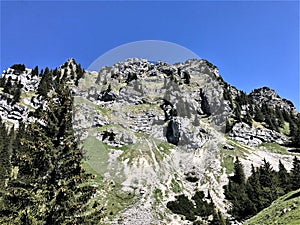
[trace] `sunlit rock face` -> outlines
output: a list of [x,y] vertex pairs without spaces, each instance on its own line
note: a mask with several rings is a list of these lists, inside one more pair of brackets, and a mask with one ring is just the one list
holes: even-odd
[[[116,211],[114,216],[104,218],[101,222],[109,224],[173,224],[182,224],[180,217],[174,217],[166,207],[167,201],[173,201],[176,196],[181,193],[191,197],[196,190],[209,191],[216,206],[223,213],[228,212],[228,203],[224,195],[223,187],[228,181],[229,171],[224,159],[231,160],[238,155],[245,166],[245,174],[250,175],[251,165],[260,166],[262,156],[268,159],[275,169],[279,159],[290,169],[293,156],[269,152],[266,146],[261,145],[267,143],[284,145],[291,141],[285,129],[277,130],[271,129],[265,121],[256,121],[255,108],[265,104],[272,109],[277,107],[297,115],[292,103],[279,97],[273,90],[266,88],[258,89],[247,95],[224,81],[219,73],[218,68],[206,60],[193,59],[173,64],[162,62],[150,62],[144,59],[131,58],[110,66],[103,67],[97,72],[86,71],[79,76],[79,66],[72,58],[57,69],[58,76],[64,76],[73,93],[74,100],[73,111],[73,127],[78,143],[85,159],[83,163],[86,169],[100,179],[94,185],[104,187],[93,196],[103,206]],[[38,94],[37,90],[42,76],[33,76],[31,68],[20,72],[9,69],[4,72],[3,76],[15,83],[19,82],[23,85],[20,101],[13,103],[13,95],[4,92],[2,87],[0,94],[0,116],[8,125],[17,127],[21,121],[27,124],[35,120],[34,110],[40,107],[47,107],[47,99]],[[50,89],[48,97],[52,97]]]

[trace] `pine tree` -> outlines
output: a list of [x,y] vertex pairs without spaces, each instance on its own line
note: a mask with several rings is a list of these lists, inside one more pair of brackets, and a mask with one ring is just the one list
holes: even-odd
[[260,169],[260,182],[262,186],[267,187],[271,187],[272,185],[272,180],[273,170],[270,163],[264,158],[263,160],[263,164],[260,168],[259,171]]
[[238,157],[236,157],[236,159],[234,163],[234,177],[233,175],[232,180],[236,183],[240,185],[243,184],[245,184],[245,175],[244,171],[243,166]]
[[2,190],[4,188],[6,180],[9,176],[11,166],[10,161],[10,152],[9,145],[12,140],[10,139],[10,135],[8,135],[8,132],[4,123],[2,121],[0,116],[0,119],[0,163],[0,190]]
[[236,103],[235,114],[237,121],[241,122],[242,120],[241,111],[241,107],[239,103],[237,101]]
[[300,188],[300,160],[295,156],[293,160],[293,166],[291,170],[291,188],[292,190],[296,190],[296,189]]
[[254,108],[255,114],[254,119],[258,122],[263,122],[264,120],[264,116],[261,110],[258,106],[255,106],[255,110]]
[[14,156],[12,159],[13,166],[18,166],[17,180],[11,177],[8,182],[5,195],[3,197],[4,208],[0,208],[0,223],[7,223],[7,221],[13,221],[17,224],[85,224],[85,218],[84,211],[90,197],[93,193],[93,187],[84,184],[89,179],[89,175],[84,172],[80,164],[82,156],[77,146],[73,132],[72,125],[72,99],[70,90],[63,85],[57,88],[55,99],[51,98],[47,99],[49,103],[39,119],[42,123],[36,122],[25,127],[21,125],[20,129],[23,134],[17,134],[17,140],[14,145]]
[[39,74],[39,70],[37,65],[32,71],[32,73],[31,71],[32,76],[38,76]]
[[292,120],[294,121],[290,123],[290,134],[292,141],[292,145],[296,147],[300,147],[300,118],[298,117],[297,119],[297,117]]
[[283,127],[284,123],[284,118],[281,110],[277,105],[275,111],[276,112],[276,116],[275,116],[278,120],[278,125],[281,127]]
[[209,222],[209,225],[226,225],[226,222],[222,214],[219,210],[215,209],[213,211],[213,220]]
[[6,83],[6,77],[4,76],[3,75],[0,79],[0,87],[4,87]]
[[259,180],[259,171],[254,168],[253,163],[251,166],[251,174],[247,181],[246,187],[248,196],[251,201],[253,203],[253,207],[252,211],[254,216],[261,208],[261,201],[262,187]]
[[11,94],[12,86],[12,81],[10,80],[12,80],[11,76],[9,76],[4,86],[3,92],[6,93]]
[[277,174],[277,175],[279,182],[279,186],[283,189],[285,193],[287,193],[289,186],[289,175],[286,169],[282,163],[280,159],[279,161],[279,170]]
[[13,92],[13,99],[14,103],[18,102],[20,101],[21,93],[21,88],[24,86],[20,83],[22,82],[20,80],[14,89]]
[[47,66],[43,74],[38,87],[37,90],[37,94],[42,95],[40,96],[46,97],[52,85],[52,73],[48,68]]

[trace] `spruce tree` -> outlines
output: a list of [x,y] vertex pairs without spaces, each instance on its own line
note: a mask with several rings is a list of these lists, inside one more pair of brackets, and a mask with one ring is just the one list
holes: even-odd
[[292,190],[296,190],[296,189],[300,188],[300,160],[295,156],[293,160],[293,166],[291,170],[291,188]]
[[11,165],[10,162],[10,153],[9,144],[12,140],[8,139],[11,137],[8,134],[7,128],[6,127],[4,123],[2,121],[0,116],[0,118],[0,162],[0,190],[2,190],[4,188],[6,180],[9,177]]
[[57,88],[55,97],[47,99],[49,104],[45,108],[38,121],[25,127],[21,125],[20,129],[23,134],[17,134],[12,159],[13,166],[18,167],[18,171],[16,176],[10,178],[7,185],[6,191],[2,199],[4,207],[0,209],[0,223],[6,224],[10,221],[14,221],[17,224],[83,224],[87,223],[84,212],[88,201],[94,192],[94,188],[86,184],[90,176],[84,172],[81,166],[82,155],[77,147],[72,127],[72,99],[70,90],[63,85]]
[[219,210],[215,209],[213,211],[213,221],[212,219],[209,223],[209,225],[226,225],[226,222],[222,214]]
[[279,182],[279,186],[283,189],[286,194],[289,188],[289,175],[286,169],[282,163],[280,159],[279,162],[279,170],[277,174],[277,175]]
[[0,79],[0,87],[4,87],[6,82],[6,77],[4,76],[3,75]]
[[236,157],[236,159],[234,163],[234,177],[233,175],[232,180],[236,183],[242,185],[240,184],[245,184],[245,175],[244,171],[243,166],[238,157]]
[[258,122],[263,122],[264,120],[264,116],[261,110],[258,106],[255,106],[254,112],[255,111],[254,119]]
[[6,93],[11,94],[12,86],[12,80],[11,76],[9,76],[4,86],[3,92]]
[[32,71],[31,74],[33,76],[38,76],[39,74],[39,70],[37,65]]

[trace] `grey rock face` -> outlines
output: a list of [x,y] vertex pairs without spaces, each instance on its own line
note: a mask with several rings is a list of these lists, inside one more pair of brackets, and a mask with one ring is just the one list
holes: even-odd
[[284,99],[281,98],[274,90],[267,87],[263,87],[263,88],[256,89],[252,91],[249,95],[252,100],[253,100],[255,104],[260,104],[265,103],[274,107],[278,107],[285,110],[290,111],[295,111],[295,108],[292,102],[288,100]]
[[116,100],[117,96],[116,94],[111,91],[107,91],[109,90],[103,92],[100,94],[102,94],[100,98],[101,101],[107,102]]
[[247,145],[253,146],[257,146],[263,142],[267,142],[274,143],[282,144],[287,143],[288,139],[288,138],[281,134],[275,131],[269,129],[263,128],[258,128],[252,127],[245,123],[240,122],[234,125],[230,134],[229,135],[232,139],[240,142]]

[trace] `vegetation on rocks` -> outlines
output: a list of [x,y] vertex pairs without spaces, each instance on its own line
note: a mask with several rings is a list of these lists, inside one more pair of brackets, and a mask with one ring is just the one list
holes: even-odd
[[[160,62],[154,65],[145,60],[133,59],[117,63],[111,67],[104,67],[98,73],[85,71],[72,58],[56,69],[28,69],[23,65],[15,65],[3,72],[0,84],[0,224],[134,224],[186,223],[201,224],[230,224],[234,219],[243,221],[262,211],[279,197],[300,187],[300,161],[295,155],[300,145],[300,115],[289,101],[281,98],[271,89],[264,87],[247,94],[227,84],[218,73],[218,68],[206,60],[190,60],[172,65]],[[260,153],[276,159],[271,162],[260,159]],[[298,197],[296,193],[286,198],[287,202]],[[250,173],[250,160],[255,161]],[[273,169],[279,159],[278,170]]]

